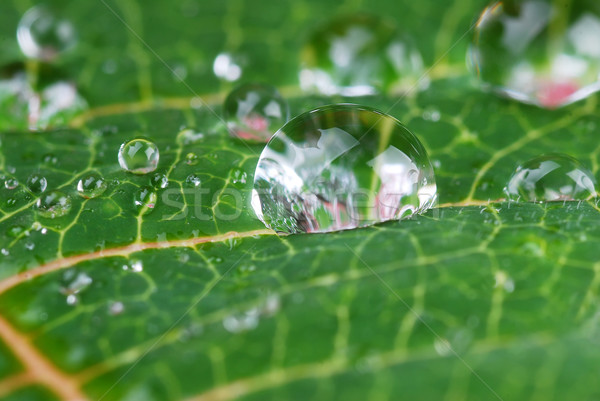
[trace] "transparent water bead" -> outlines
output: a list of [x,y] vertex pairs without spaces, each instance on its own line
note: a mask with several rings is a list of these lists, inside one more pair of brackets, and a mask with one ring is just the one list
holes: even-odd
[[[379,91],[398,90],[406,90],[418,85],[423,72],[423,63],[421,55],[410,39],[400,34],[395,24],[385,19],[363,14],[356,14],[335,19],[315,31],[309,39],[302,52],[303,63],[300,78],[301,88],[308,90],[314,89],[326,95],[340,94],[346,96],[360,96],[373,94]],[[426,85],[425,80],[420,83]]]
[[133,198],[135,208],[143,214],[147,214],[151,212],[155,207],[158,199],[157,192],[151,187],[146,186],[139,189],[134,195],[134,200]]
[[229,94],[224,102],[223,111],[228,128],[231,134],[243,139],[266,142],[289,119],[289,111],[288,104],[274,86],[258,84],[246,84],[238,87]]
[[384,221],[405,218],[428,209],[434,205],[437,195],[433,170],[426,151],[418,139],[396,119],[373,109],[362,106],[343,104],[321,107],[303,114],[291,120],[274,135],[261,154],[255,172],[252,205],[257,216],[270,228],[282,233],[326,232],[365,226]]
[[39,213],[42,217],[51,218],[61,217],[66,215],[70,212],[72,203],[69,196],[59,191],[55,190],[42,194],[38,199],[36,205]]
[[470,54],[473,69],[486,84],[505,96],[527,103],[547,108],[561,107],[586,97],[600,88],[600,47],[597,42],[600,35],[600,3],[596,0],[571,0],[565,3],[549,0],[509,0],[494,3],[483,11],[477,24],[475,38]]
[[26,184],[28,188],[32,193],[37,194],[41,194],[46,190],[47,186],[47,179],[42,175],[38,173],[32,173],[27,179]]
[[45,6],[35,6],[27,11],[20,20],[17,30],[17,39],[21,50],[27,57],[40,60],[49,61],[57,57],[57,55],[71,49],[77,43],[77,37],[75,29],[72,23],[66,19],[54,13],[53,10]]
[[596,197],[596,181],[592,173],[577,160],[567,155],[561,154],[550,154],[531,159],[517,168],[505,189],[506,194],[510,199],[531,202],[581,200]]
[[159,160],[159,150],[155,143],[149,140],[141,138],[137,138],[126,142],[121,145],[118,154],[118,160],[122,169],[135,174],[144,174],[152,172],[156,170]]
[[107,184],[104,178],[98,173],[94,172],[90,172],[80,179],[77,184],[77,190],[80,196],[87,199],[95,198],[101,195],[105,192],[107,188]]
[[19,186],[19,182],[16,178],[12,177],[7,177],[6,179],[5,177],[4,184],[5,188],[9,190],[12,190],[18,187]]

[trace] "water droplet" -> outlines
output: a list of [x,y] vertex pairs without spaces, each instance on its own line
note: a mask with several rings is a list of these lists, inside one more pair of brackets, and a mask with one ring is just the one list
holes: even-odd
[[239,314],[233,315],[228,316],[223,319],[223,325],[226,330],[232,333],[238,333],[254,329],[258,327],[259,319],[259,313],[258,308],[253,308],[249,310]]
[[25,227],[19,225],[15,225],[8,228],[7,233],[10,237],[17,238],[24,234],[27,235],[26,231],[27,231]]
[[274,135],[261,154],[255,173],[252,205],[257,215],[268,226],[276,231],[288,233],[311,232],[326,232],[365,226],[388,220],[405,218],[432,208],[436,199],[436,185],[432,167],[426,152],[419,140],[393,117],[363,106],[343,104],[327,106],[310,111],[293,119]]
[[[73,305],[77,304],[79,300],[77,294],[89,287],[93,281],[87,274],[83,273],[78,273],[77,275],[67,286],[61,287],[60,291],[62,294],[68,296],[66,300],[68,305]],[[73,274],[69,272],[65,276],[68,280]]]
[[167,187],[169,182],[167,177],[165,174],[161,173],[157,173],[152,176],[151,180],[151,185],[155,187],[155,188],[159,188],[163,189]]
[[232,82],[238,80],[242,74],[242,69],[239,60],[231,54],[227,53],[221,53],[216,56],[213,65],[213,71],[216,76],[221,79]]
[[27,11],[20,20],[17,30],[17,37],[19,45],[22,51],[27,57],[47,61],[54,59],[59,54],[73,48],[77,41],[75,30],[71,22],[53,13],[48,7],[42,6],[35,6]]
[[69,196],[59,191],[54,190],[43,194],[38,199],[36,205],[39,213],[42,217],[51,218],[62,217],[69,213],[71,209],[71,200]]
[[80,195],[84,198],[88,199],[97,197],[101,195],[105,192],[107,188],[107,184],[103,177],[98,173],[92,172],[87,174],[78,181],[77,186],[77,190]]
[[31,251],[32,250],[35,248],[35,244],[31,242],[27,242],[26,244],[25,242],[25,247],[26,249]]
[[194,187],[199,187],[201,184],[201,180],[199,176],[195,174],[190,174],[186,179],[186,183],[191,186]]
[[452,346],[448,340],[444,338],[440,338],[436,337],[434,341],[434,348],[437,353],[441,356],[445,357],[450,355],[454,352]]
[[177,140],[181,142],[183,145],[187,145],[199,142],[201,140],[204,138],[204,134],[202,133],[197,132],[191,129],[183,129],[183,130],[179,132],[177,136]]
[[238,275],[243,276],[247,276],[256,271],[257,269],[256,265],[252,264],[242,264],[237,268]]
[[423,113],[422,117],[426,120],[434,122],[438,122],[441,118],[441,114],[439,110],[435,109],[426,109]]
[[143,138],[138,138],[126,142],[122,144],[119,150],[118,157],[119,163],[122,169],[135,174],[145,174],[154,171],[157,167],[159,160],[159,151],[155,143]]
[[191,152],[187,154],[185,158],[185,163],[189,165],[195,165],[197,164],[199,160],[198,156],[194,153]]
[[495,278],[495,282],[494,287],[497,288],[501,288],[505,291],[511,293],[513,292],[515,288],[515,284],[513,279],[506,274],[506,272],[502,271],[498,271],[497,273],[496,271],[494,278]]
[[[417,84],[423,70],[423,62],[420,54],[411,40],[400,34],[396,26],[388,20],[364,14],[359,14],[335,19],[314,32],[303,50],[303,67],[300,74],[300,84],[303,89],[315,89],[326,95],[341,94],[345,96],[360,96],[373,94],[379,91],[407,90]],[[421,80],[422,85],[426,85],[427,81]]]
[[58,158],[54,155],[50,153],[43,155],[42,160],[45,164],[55,165],[58,161]]
[[517,168],[505,189],[505,193],[512,200],[520,200],[530,202],[581,200],[596,196],[596,181],[592,173],[577,160],[567,155],[561,154],[550,154],[531,159]]
[[42,175],[38,173],[32,173],[28,178],[26,182],[27,187],[32,193],[37,194],[41,194],[46,190],[47,186],[47,179]]
[[0,253],[5,256],[7,256],[11,253],[5,248],[1,248],[3,249],[0,249]]
[[238,185],[240,186],[246,184],[247,180],[247,173],[243,170],[239,168],[233,168],[231,171],[231,180],[234,185]]
[[116,301],[118,302],[112,302],[109,306],[109,313],[114,316],[123,313],[125,308],[124,307],[124,303]]
[[4,185],[6,189],[11,190],[12,190],[18,187],[19,183],[19,182],[16,178],[12,177],[9,177],[5,179]]
[[559,8],[563,5],[549,0],[526,0],[521,2],[497,2],[484,10],[477,24],[474,44],[470,50],[471,63],[474,70],[485,83],[503,95],[527,103],[549,108],[560,107],[581,99],[600,89],[600,48],[596,43],[600,33],[600,12],[593,1],[586,5],[584,1],[574,1],[567,10]]
[[142,187],[135,193],[134,198],[134,205],[144,214],[150,213],[156,205],[157,199],[157,194],[153,188],[149,187]]
[[223,325],[226,330],[232,333],[238,333],[254,329],[258,327],[259,321],[261,316],[268,317],[275,315],[280,309],[280,299],[278,295],[270,294],[256,306],[249,309],[241,313],[233,314],[224,318],[223,321]]
[[242,139],[260,141],[266,142],[282,125],[286,123],[289,117],[289,111],[287,103],[279,93],[276,88],[268,85],[256,84],[245,84],[234,89],[227,97],[224,103],[223,110],[224,116],[231,134]]

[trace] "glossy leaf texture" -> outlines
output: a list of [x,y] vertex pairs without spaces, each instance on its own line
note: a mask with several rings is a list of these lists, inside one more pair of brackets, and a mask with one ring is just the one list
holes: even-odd
[[[472,0],[407,2],[387,1],[186,1],[108,1],[72,3],[63,9],[79,32],[77,46],[54,61],[54,70],[75,82],[90,109],[53,129],[31,132],[9,124],[12,117],[0,115],[0,174],[19,183],[0,187],[0,397],[7,400],[396,400],[592,400],[598,398],[600,262],[600,212],[595,201],[535,203],[506,202],[503,190],[518,164],[544,153],[561,152],[576,158],[597,177],[600,164],[598,96],[594,96],[565,108],[550,111],[505,100],[481,90],[464,65],[472,25],[485,2]],[[291,116],[331,102],[356,101],[392,114],[417,135],[427,149],[435,169],[440,205],[421,216],[361,229],[325,234],[277,236],[257,220],[250,206],[253,172],[263,145],[232,138],[221,118],[221,102],[237,83],[259,81],[275,85],[290,104]],[[430,81],[428,89],[351,99],[303,94],[298,85],[300,50],[310,31],[328,18],[361,10],[393,18],[413,37],[424,58]],[[117,155],[121,143],[140,136],[155,143],[161,154],[155,172],[134,175],[120,169]],[[25,62],[14,36],[19,17],[28,9],[24,1],[0,4],[0,60],[6,65]],[[26,186],[32,173],[45,176],[48,191],[59,191],[70,198],[70,212],[54,218],[41,216],[36,205],[39,195]],[[213,73],[213,61],[221,52],[235,55],[243,72],[237,82],[220,81]],[[80,196],[77,183],[92,174],[103,179],[106,188],[95,196]],[[59,9],[67,2],[52,1]]]

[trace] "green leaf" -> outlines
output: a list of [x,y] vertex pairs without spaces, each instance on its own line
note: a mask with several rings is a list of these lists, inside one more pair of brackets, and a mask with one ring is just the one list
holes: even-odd
[[[549,111],[522,105],[481,92],[463,65],[472,24],[484,2],[475,0],[404,2],[381,0],[367,3],[304,0],[295,2],[189,1],[68,2],[56,0],[80,30],[78,48],[58,59],[55,67],[76,82],[91,107],[62,127],[32,133],[10,124],[11,116],[0,115],[1,125],[10,127],[0,134],[0,173],[18,179],[17,189],[0,188],[0,395],[9,400],[99,399],[106,400],[365,400],[369,399],[454,400],[592,400],[598,397],[600,263],[596,260],[600,243],[600,215],[594,202],[527,204],[503,202],[503,189],[517,164],[542,153],[560,151],[576,157],[597,175],[600,161],[598,95],[561,110]],[[359,100],[399,118],[423,141],[435,165],[441,207],[409,220],[338,233],[279,237],[261,225],[249,205],[252,176],[262,146],[230,138],[220,118],[220,104],[233,84],[218,81],[212,73],[212,60],[222,51],[238,54],[244,62],[242,81],[265,81],[278,86],[289,101],[293,115],[327,103],[346,101],[302,94],[296,83],[301,43],[318,21],[360,9],[392,17],[415,38],[430,69],[431,87],[417,94],[376,96]],[[161,156],[156,172],[168,177],[167,187],[158,186],[153,174],[135,175],[121,171],[116,156],[122,142],[142,135],[157,143]],[[38,197],[24,186],[31,173],[43,173],[51,189],[71,196],[71,212],[53,219],[41,217],[34,206]],[[18,18],[31,4],[16,1],[0,5],[1,62],[23,62],[14,35]],[[92,171],[104,176],[108,189],[98,198],[86,199],[77,194],[77,181]],[[153,209],[140,209],[133,203],[138,190],[155,187],[158,199]],[[158,57],[185,77],[181,84]],[[197,164],[185,162],[188,152],[198,155]],[[189,183],[190,174],[201,180],[198,187]]]

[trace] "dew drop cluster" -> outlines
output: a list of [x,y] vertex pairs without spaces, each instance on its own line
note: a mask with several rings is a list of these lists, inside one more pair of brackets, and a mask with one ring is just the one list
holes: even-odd
[[[250,198],[252,211],[269,228],[281,234],[320,233],[364,227],[391,220],[402,220],[427,211],[437,204],[438,194],[433,165],[423,144],[411,130],[389,114],[360,104],[335,103],[344,97],[368,100],[370,95],[383,94],[396,97],[429,87],[422,54],[412,38],[390,19],[362,13],[335,18],[317,27],[307,38],[300,52],[299,88],[307,93],[331,98],[333,104],[312,108],[291,118],[288,101],[277,88],[266,84],[240,81],[249,60],[241,54],[222,52],[215,57],[211,70],[223,85],[235,85],[222,104],[222,131],[253,146],[262,147],[253,173],[234,165],[226,177],[226,182]],[[600,12],[591,0],[573,0],[568,14],[557,9],[559,3],[549,0],[497,1],[481,11],[468,55],[469,65],[484,87],[511,99],[549,109],[566,106],[600,89]],[[0,75],[0,111],[34,131],[68,123],[88,106],[71,81],[45,81],[43,73],[56,67],[58,58],[67,56],[79,44],[76,26],[51,7],[35,6],[24,14],[17,28],[17,40],[22,53],[36,68],[27,71],[22,64]],[[219,155],[215,152],[202,152],[205,135],[187,127],[176,134],[179,148],[174,166],[186,172],[173,182],[160,155],[168,158],[175,154],[169,147],[159,150],[158,141],[132,135],[115,151],[115,169],[136,187],[129,192],[132,211],[139,217],[148,214],[157,207],[161,191],[172,185],[185,190],[202,188],[211,176],[202,163]],[[597,197],[595,176],[579,161],[565,154],[544,154],[521,163],[506,182],[505,195],[510,201],[537,202],[585,200]],[[70,185],[56,186],[40,168],[29,175],[4,175],[4,189],[12,194],[24,193],[42,219],[60,219],[68,215],[83,202],[98,202],[98,198],[111,196],[110,187],[121,183],[120,177],[110,181],[97,171],[88,168]],[[224,322],[225,329],[235,332],[255,325],[258,314],[247,311]],[[428,108],[422,111],[423,120],[434,123],[443,118],[440,110]],[[115,66],[108,59],[101,68],[107,73],[114,74]],[[187,73],[185,66],[175,66],[176,75],[183,80]],[[192,110],[204,107],[204,102],[195,98],[189,103]],[[7,198],[6,204],[13,207],[20,201],[16,195]],[[44,167],[56,165],[56,158],[49,154]],[[22,235],[19,226],[10,229],[11,235]]]

